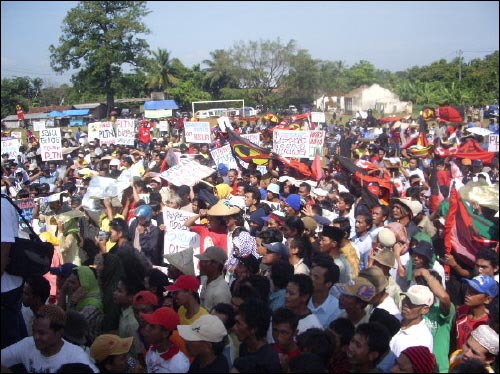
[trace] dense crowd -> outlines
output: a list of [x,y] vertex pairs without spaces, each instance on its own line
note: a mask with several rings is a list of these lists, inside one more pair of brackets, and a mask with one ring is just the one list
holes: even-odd
[[[470,141],[484,145],[485,139],[466,129],[483,126],[479,123],[416,122],[409,118],[381,124],[369,112],[367,117],[317,126],[306,120],[291,126],[264,118],[246,126],[233,124],[235,134],[259,133],[262,149],[272,149],[274,128],[326,130],[321,171],[315,181],[279,158],[270,157],[264,169],[251,161],[247,167],[214,163],[210,150],[230,142],[225,129],[215,126],[210,144],[184,144],[182,126],[164,134],[146,121],[138,123],[135,146],[103,144],[97,139],[89,141],[85,132],[67,130],[62,141],[64,160],[42,161],[36,136],[30,131],[18,157],[2,156],[2,192],[18,202],[32,201],[31,223],[38,235],[56,246],[49,274],[22,278],[5,271],[14,238],[27,236],[14,207],[2,196],[1,210],[2,300],[2,372],[137,372],[158,373],[288,372],[292,373],[405,372],[427,373],[498,372],[498,205],[486,198],[498,188],[498,152],[489,161],[429,153],[415,153],[404,144],[423,135],[432,143],[450,149]],[[169,227],[165,221],[167,209],[185,212],[179,226],[197,238],[195,245],[177,252],[165,250]],[[164,177],[183,158],[212,168],[212,174],[189,186]],[[462,232],[449,225],[453,195],[458,190],[473,226]],[[470,246],[466,230],[485,240]],[[498,135],[498,124],[494,118],[486,128]]]

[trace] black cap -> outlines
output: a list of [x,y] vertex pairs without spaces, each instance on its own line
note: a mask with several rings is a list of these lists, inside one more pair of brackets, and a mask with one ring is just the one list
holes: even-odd
[[335,241],[339,242],[343,239],[344,235],[344,231],[336,227],[332,226],[323,226],[322,230],[321,235],[328,237],[334,240]]
[[260,260],[251,255],[243,257],[241,257],[235,256],[236,259],[248,269],[251,273],[256,274],[257,274],[259,270]]

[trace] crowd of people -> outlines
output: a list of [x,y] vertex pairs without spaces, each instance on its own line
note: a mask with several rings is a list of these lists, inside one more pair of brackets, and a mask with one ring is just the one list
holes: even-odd
[[[498,153],[488,162],[448,156],[411,154],[403,145],[423,128],[410,119],[380,125],[369,111],[368,118],[321,125],[326,134],[321,177],[313,181],[279,159],[269,159],[265,171],[252,162],[246,167],[232,168],[214,161],[209,150],[229,142],[223,128],[214,127],[211,144],[184,144],[182,133],[161,134],[143,123],[134,146],[100,143],[98,138],[87,142],[84,132],[67,132],[63,140],[64,160],[42,161],[36,138],[32,135],[14,160],[2,154],[1,248],[2,294],[2,372],[225,373],[288,373],[408,372],[423,373],[498,372],[499,327],[498,305],[498,212],[488,204],[465,202],[473,218],[483,226],[484,246],[478,252],[461,244],[461,232],[457,232],[452,252],[446,238],[450,191],[471,185],[498,188]],[[15,209],[3,194],[17,201],[34,201],[31,224],[42,239],[56,245],[50,272],[43,276],[19,277],[6,271],[10,251],[16,237],[27,237]],[[166,225],[163,212],[168,208],[190,213],[182,227],[199,236],[199,246],[176,253],[165,252]],[[162,175],[181,158],[188,158],[213,169],[213,173],[190,186],[165,180]],[[482,124],[452,124],[428,123],[429,139],[436,144],[460,143],[477,137],[465,129]],[[260,132],[263,149],[272,147],[272,131],[283,124],[264,119],[247,126],[232,125],[237,133]],[[90,183],[98,176],[129,184],[111,194],[89,193]],[[377,167],[368,184],[339,158],[370,163]],[[308,120],[294,128],[313,129]],[[496,120],[490,121],[490,131],[498,133]],[[437,205],[430,202],[435,195],[442,196]],[[386,174],[390,184],[382,183]]]

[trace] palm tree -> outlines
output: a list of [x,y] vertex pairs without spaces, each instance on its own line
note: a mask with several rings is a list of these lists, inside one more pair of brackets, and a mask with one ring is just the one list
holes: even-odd
[[221,89],[226,87],[237,88],[237,84],[233,76],[232,71],[233,62],[229,53],[221,49],[210,52],[212,60],[204,60],[203,64],[209,66],[203,70],[207,73],[205,83],[206,88],[212,93],[215,98],[219,98]]
[[157,52],[152,52],[154,59],[150,61],[149,68],[148,67],[149,73],[147,77],[147,87],[151,89],[158,89],[158,91],[162,91],[167,93],[167,87],[171,85],[172,79],[171,70],[172,72],[172,60],[170,56],[170,52],[165,49],[159,48]]

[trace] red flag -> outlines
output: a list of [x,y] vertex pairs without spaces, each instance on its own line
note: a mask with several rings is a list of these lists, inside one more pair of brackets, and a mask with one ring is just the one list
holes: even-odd
[[436,117],[438,117],[442,120],[444,120],[447,122],[452,122],[459,123],[464,121],[464,111],[463,107],[451,106],[441,106],[443,107],[438,107],[436,110]]
[[321,156],[320,156],[318,151],[317,150],[313,161],[311,166],[311,170],[316,181],[320,181],[324,176],[324,174],[321,162]]
[[[446,254],[454,253],[463,263],[471,267],[474,266],[476,256],[478,251],[483,248],[489,248],[493,245],[498,242],[484,238],[478,232],[474,225],[473,219],[455,187],[453,186],[450,193],[449,202],[449,208],[445,223],[444,234],[444,248]],[[449,266],[444,265],[447,278],[448,278],[450,270]]]
[[484,150],[475,139],[469,138],[465,143],[458,147],[454,147],[449,149],[446,149],[442,147],[438,147],[435,152],[439,157],[453,156],[457,158],[467,158],[473,160],[482,160],[486,164],[491,163],[495,155],[495,152],[489,152]]

